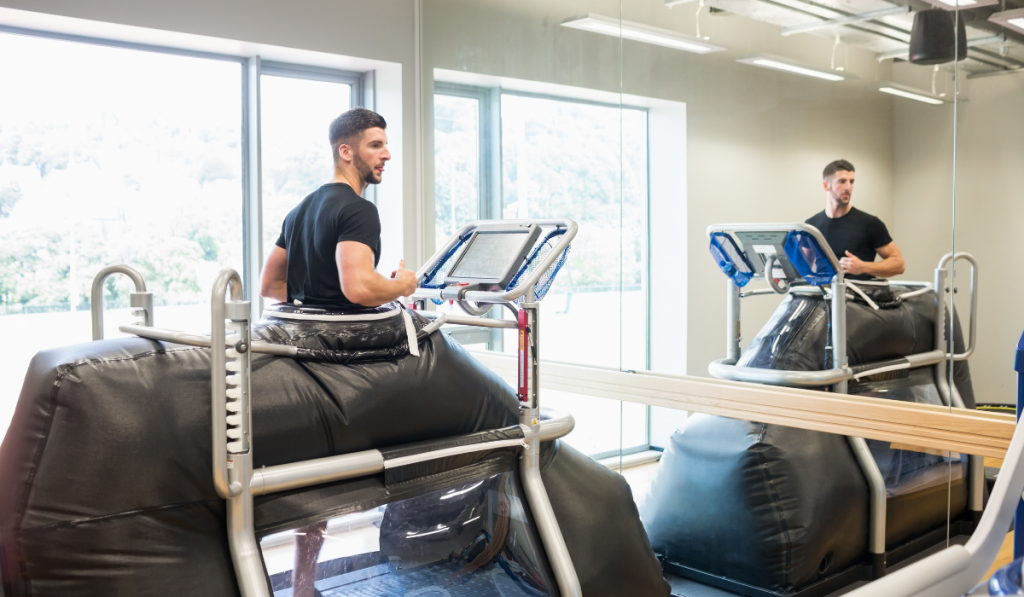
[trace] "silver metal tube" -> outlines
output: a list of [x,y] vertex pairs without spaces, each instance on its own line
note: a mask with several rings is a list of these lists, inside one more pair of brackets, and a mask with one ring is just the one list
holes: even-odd
[[896,280],[889,283],[893,286],[906,287],[906,288],[933,289],[933,282],[917,281]]
[[847,437],[848,442],[868,483],[870,495],[870,513],[868,547],[869,553],[876,554],[885,554],[886,512],[886,488],[884,480],[872,455],[864,439],[855,437]]
[[574,428],[575,424],[574,417],[570,414],[545,408],[540,410],[540,418],[536,425],[532,424],[532,418],[529,425],[521,424],[520,426],[523,430],[527,441],[535,439],[542,441],[548,441],[568,435]]
[[[529,343],[526,349],[526,353],[528,372],[528,397],[526,406],[530,409],[539,409],[539,380],[540,376],[539,355],[539,342],[540,338],[539,321],[539,303],[525,301],[521,306],[522,310],[526,312],[528,324],[530,331],[528,335]],[[529,301],[534,299],[532,286],[527,295]]]
[[[531,223],[543,226],[556,226],[566,228],[566,232],[560,236],[555,246],[541,261],[530,275],[513,290],[504,292],[472,291],[466,293],[462,300],[484,303],[495,303],[510,302],[523,296],[534,287],[549,267],[556,261],[578,232],[578,224],[572,219],[531,219],[529,220],[502,220],[502,223],[513,224],[517,222]],[[416,273],[419,280],[442,256],[456,244],[459,237],[466,234],[487,223],[487,221],[476,221],[464,227],[446,243],[445,248],[438,252]],[[410,298],[414,300],[430,298],[444,298],[442,290],[418,288]]]
[[933,292],[933,289],[929,287],[925,288],[920,288],[920,289],[905,293],[899,296],[899,300],[903,301],[908,299],[927,294]]
[[[947,315],[948,310],[943,300],[945,294],[952,296],[952,290],[948,286],[949,273],[945,268],[950,262],[954,263],[959,260],[966,260],[971,267],[970,290],[969,333],[965,352],[951,355],[953,360],[965,360],[973,354],[976,345],[978,273],[977,262],[971,254],[964,252],[959,252],[955,254],[949,253],[941,258],[935,272],[935,285],[938,301],[942,306],[937,310],[943,317],[942,319],[936,318],[936,326],[948,318],[951,331],[952,329],[952,318]],[[943,336],[942,349],[951,353],[954,351],[948,345],[948,339]]]
[[[149,294],[147,321],[152,322],[152,295],[146,292],[145,282],[141,274],[133,268],[125,264],[115,264],[102,269],[94,278],[91,290],[91,302],[92,336],[93,340],[103,339],[103,284],[110,275],[117,273],[125,274],[133,281],[136,291],[132,296],[132,307],[145,307],[145,305],[136,305],[135,294]],[[140,298],[139,300],[144,303],[146,299]]]
[[482,306],[473,305],[468,301],[458,300],[456,301],[459,306],[466,314],[471,316],[480,317],[488,313],[493,306],[490,304],[485,304]]
[[251,488],[252,495],[262,495],[379,473],[384,470],[384,458],[379,450],[369,450],[360,452],[256,469],[252,475]]
[[[253,500],[246,484],[242,484],[235,480],[232,485],[237,483],[243,487],[238,494],[227,500],[227,522],[229,546],[241,595],[245,597],[270,597],[270,592],[266,580],[261,553],[255,538],[255,530],[253,514]],[[233,479],[247,479],[252,473],[252,454],[234,456],[232,474]]]
[[708,371],[711,376],[720,379],[769,385],[796,387],[817,387],[844,383],[855,375],[850,368],[825,370],[821,371],[793,371],[765,369],[735,366],[733,359],[720,359],[709,364]]
[[[258,496],[383,472],[386,468],[383,456],[378,450],[369,450],[354,453],[261,468],[252,473],[250,487],[252,495]],[[573,430],[575,423],[571,414],[544,409],[534,425],[532,418],[528,424],[520,424],[526,440],[548,441],[565,436]],[[469,447],[475,450],[488,450],[494,448],[494,441]],[[429,460],[441,456],[425,453],[422,460]]]
[[[133,325],[118,326],[121,332],[136,335],[143,338],[184,345],[207,347],[211,347],[211,337],[195,335],[177,331]],[[297,347],[261,342],[253,342],[250,347],[252,352],[256,353],[290,357],[298,353]]]
[[465,316],[454,314],[447,314],[436,311],[418,311],[419,314],[429,319],[436,319],[442,316],[446,317],[446,323],[491,328],[517,329],[517,321],[507,320],[502,320],[490,318],[482,318]]
[[967,510],[974,512],[980,512],[984,510],[985,473],[984,466],[984,457],[975,455],[968,455],[968,499]]
[[225,326],[227,314],[226,296],[230,286],[230,297],[238,302],[242,296],[242,283],[239,275],[234,270],[224,269],[219,274],[213,286],[211,306],[211,412],[212,438],[212,466],[214,486],[218,494],[226,500],[239,495],[245,484],[229,484],[227,462],[227,438],[226,353],[226,333]]
[[427,336],[435,332],[447,323],[447,314],[443,313],[440,313],[432,322],[421,328],[420,332]]
[[[833,352],[833,368],[838,369],[848,369],[846,323],[846,285],[843,270],[839,267],[832,285],[832,311],[831,316]],[[836,383],[836,392],[841,393],[847,393],[848,380],[843,380]]]
[[854,379],[858,379],[887,372],[933,365],[941,362],[947,358],[943,352],[935,350],[924,353],[920,353],[904,357],[906,362],[860,371],[854,375]]
[[[523,451],[520,457],[520,472],[527,498],[546,552],[562,597],[582,597],[582,592],[577,574],[553,510],[540,473],[540,440],[536,438],[529,441],[529,448]],[[539,414],[538,409],[525,409],[521,418],[521,424],[532,428]]]
[[738,361],[740,357],[741,329],[741,307],[739,289],[735,283],[730,277],[727,282],[726,317],[727,321],[726,340],[726,358],[730,360],[734,363]]

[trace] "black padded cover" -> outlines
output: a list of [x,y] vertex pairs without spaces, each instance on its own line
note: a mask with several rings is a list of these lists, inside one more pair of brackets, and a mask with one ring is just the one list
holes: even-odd
[[712,574],[771,590],[786,590],[803,585],[859,561],[865,552],[868,509],[867,485],[843,437],[797,429],[695,414],[672,436],[646,499],[641,503],[641,514],[654,550],[668,560]]
[[662,576],[660,565],[652,550],[629,486],[623,477],[562,442],[553,442],[542,446],[541,465],[542,477],[581,584],[582,594],[587,597],[669,597],[671,588]]
[[[0,447],[0,529],[6,597],[29,595],[229,595],[237,593],[225,537],[224,504],[212,487],[210,465],[210,350],[176,346],[136,338],[95,342],[42,352],[33,359],[9,431]],[[420,343],[421,355],[344,366],[257,355],[252,362],[254,457],[257,467],[505,427],[518,423],[518,405],[507,385],[439,332]],[[262,530],[302,516],[303,508],[319,511],[336,506],[331,487],[257,499],[256,520]],[[290,506],[268,518],[262,506],[277,502]]]
[[[842,436],[696,414],[673,435],[641,511],[654,550],[669,561],[738,582],[783,594],[860,562],[866,553],[869,487],[846,440]],[[869,446],[886,482],[888,497],[886,537],[888,550],[946,523],[948,511],[954,518],[964,511],[966,503],[965,459],[954,461],[951,493],[946,490],[951,471],[948,458],[891,448],[887,442],[870,442]],[[905,301],[883,300],[877,311],[858,299],[847,303],[848,352],[851,365],[880,362],[934,349],[934,295],[925,295]],[[806,371],[832,367],[825,350],[830,332],[828,303],[819,296],[789,295],[751,343],[738,364],[752,367]],[[940,404],[932,366],[849,384],[849,393],[905,401]],[[974,400],[966,361],[954,368],[954,380],[965,402],[973,408]],[[964,350],[959,323],[954,320],[956,350]],[[947,511],[947,494],[953,498]]]
[[[225,504],[213,490],[210,467],[210,351],[134,338],[96,342],[42,352],[31,363],[11,427],[0,448],[0,550],[5,597],[43,596],[136,597],[174,595],[219,597],[239,595],[226,539]],[[518,403],[511,388],[443,334],[435,333],[419,342],[421,357],[370,358],[408,341],[401,314],[371,321],[325,324],[270,316],[255,326],[254,337],[315,351],[361,355],[350,365],[254,355],[252,363],[254,458],[256,468],[380,447],[388,459],[424,449],[424,442],[470,433],[473,442],[523,438],[518,423]],[[587,596],[669,595],[623,478],[567,447],[547,448],[542,475]],[[425,494],[515,469],[519,447],[507,447],[398,468],[381,474],[258,497],[253,511],[258,537]]]

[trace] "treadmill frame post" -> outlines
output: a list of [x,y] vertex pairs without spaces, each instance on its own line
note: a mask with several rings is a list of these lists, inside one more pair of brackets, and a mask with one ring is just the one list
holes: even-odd
[[117,273],[127,275],[132,281],[136,290],[130,294],[130,305],[133,310],[133,315],[142,315],[137,324],[151,328],[154,324],[153,294],[146,290],[146,286],[143,276],[136,270],[126,264],[116,264],[102,269],[94,278],[91,290],[91,304],[92,340],[100,340],[104,338],[103,324],[104,312],[103,285],[108,277]]

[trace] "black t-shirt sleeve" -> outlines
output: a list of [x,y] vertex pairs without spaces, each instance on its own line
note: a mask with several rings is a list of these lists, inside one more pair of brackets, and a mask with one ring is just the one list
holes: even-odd
[[283,249],[287,250],[287,243],[285,234],[286,226],[286,222],[282,222],[282,228],[281,233],[278,238],[275,244],[279,247]]
[[376,253],[381,231],[381,226],[378,212],[376,206],[368,201],[361,201],[346,207],[340,215],[337,225],[338,229],[337,242],[356,241],[367,245]]
[[869,236],[871,243],[871,248],[876,249],[881,248],[891,243],[893,240],[890,235],[885,224],[878,217],[874,217],[869,228]]

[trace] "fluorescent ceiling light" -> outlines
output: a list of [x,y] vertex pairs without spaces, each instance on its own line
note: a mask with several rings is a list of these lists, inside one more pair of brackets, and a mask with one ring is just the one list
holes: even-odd
[[835,82],[856,79],[857,77],[852,74],[819,69],[807,66],[791,60],[766,54],[758,54],[737,60],[737,62],[808,76]]
[[954,10],[958,8],[963,9],[971,9],[979,7],[998,4],[999,0],[925,0],[928,4],[947,10]]
[[586,17],[574,18],[564,21],[561,25],[567,27],[647,43],[700,54],[722,51],[726,48],[708,43],[702,40],[670,30],[652,27],[639,23],[624,21],[591,13]]
[[940,105],[952,102],[944,97],[936,96],[928,92],[893,83],[886,82],[881,83],[877,86],[878,90],[884,93],[933,105]]
[[1013,29],[1024,34],[1024,8],[994,13],[989,17],[989,21],[996,23],[1007,28]]

